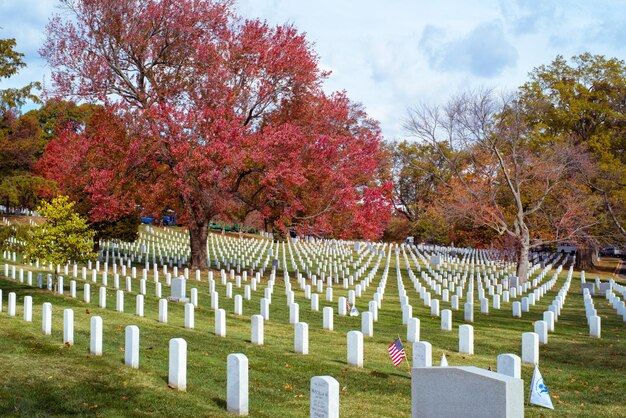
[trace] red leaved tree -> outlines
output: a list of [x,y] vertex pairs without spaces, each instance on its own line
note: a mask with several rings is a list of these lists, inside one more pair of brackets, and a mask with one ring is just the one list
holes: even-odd
[[[206,267],[206,240],[210,220],[217,216],[229,216],[240,205],[249,205],[284,228],[309,217],[307,224],[312,225],[331,213],[358,208],[359,214],[385,207],[378,199],[385,187],[373,182],[380,140],[379,129],[364,116],[352,121],[354,107],[345,97],[325,98],[320,87],[326,74],[319,70],[317,57],[303,35],[290,25],[272,27],[260,20],[240,20],[234,13],[231,1],[189,0],[64,0],[68,13],[54,17],[47,27],[47,40],[41,52],[51,66],[54,96],[102,103],[105,110],[93,128],[82,132],[65,131],[48,148],[49,153],[74,161],[88,155],[91,163],[83,167],[84,176],[70,179],[91,194],[93,220],[106,219],[137,204],[156,215],[166,208],[176,210],[190,231],[192,265]],[[306,112],[300,113],[301,101],[316,102],[318,125],[337,125],[345,128],[318,132]],[[335,181],[327,195],[313,196],[309,193]],[[333,157],[331,170],[318,164],[324,155]],[[355,173],[359,165],[364,169],[360,176]],[[317,152],[314,162],[305,158]],[[332,106],[333,101],[341,101],[343,106]],[[66,146],[71,142],[82,146]],[[284,212],[276,217],[276,209]]]

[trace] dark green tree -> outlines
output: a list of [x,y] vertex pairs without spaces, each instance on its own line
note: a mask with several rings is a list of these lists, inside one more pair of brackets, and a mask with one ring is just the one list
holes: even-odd
[[560,55],[550,64],[536,68],[530,75],[530,80],[520,88],[520,102],[529,121],[535,128],[535,134],[545,142],[556,147],[560,146],[565,138],[585,147],[592,156],[593,170],[581,166],[586,184],[592,192],[596,202],[597,225],[578,244],[582,251],[578,259],[580,268],[585,268],[594,261],[598,245],[622,243],[626,241],[626,67],[623,60],[585,53],[574,57],[569,62]]

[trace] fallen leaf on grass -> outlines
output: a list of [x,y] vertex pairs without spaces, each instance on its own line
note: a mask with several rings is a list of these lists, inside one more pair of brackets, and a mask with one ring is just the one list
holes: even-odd
[[293,386],[289,384],[285,384],[284,387],[284,388],[286,391],[290,391],[293,390]]
[[119,350],[121,352],[125,352],[125,349],[122,347],[120,347]]

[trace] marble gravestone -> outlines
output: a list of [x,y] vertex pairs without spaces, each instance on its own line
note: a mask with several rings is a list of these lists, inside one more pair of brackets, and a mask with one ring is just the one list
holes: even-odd
[[330,376],[316,376],[311,379],[310,390],[310,418],[339,418],[339,384],[337,380]]
[[584,290],[587,288],[591,296],[594,296],[595,285],[592,283],[582,283],[581,286],[581,293],[584,294]]
[[186,280],[183,278],[173,278],[171,284],[171,295],[168,299],[171,301],[185,303],[189,302],[189,298],[186,297]]
[[[413,368],[411,375],[411,394],[412,418],[425,417],[452,418],[454,417],[475,418],[491,417],[496,418],[524,418],[524,384],[523,380],[475,367],[428,367],[426,368]],[[441,393],[450,393],[455,394],[442,400]]]

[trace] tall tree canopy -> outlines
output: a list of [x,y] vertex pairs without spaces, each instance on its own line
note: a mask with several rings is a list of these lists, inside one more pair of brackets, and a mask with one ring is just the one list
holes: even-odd
[[[260,20],[242,20],[234,14],[232,1],[188,0],[64,0],[63,4],[69,13],[54,17],[47,27],[47,40],[41,52],[51,66],[55,96],[102,103],[105,107],[91,130],[83,132],[67,131],[48,146],[48,153],[93,155],[94,168],[84,177],[93,205],[91,220],[104,220],[139,205],[156,214],[167,208],[175,209],[190,230],[192,263],[198,267],[206,266],[206,239],[210,219],[219,216],[227,216],[246,204],[280,227],[297,226],[346,236],[366,224],[365,238],[381,235],[384,223],[370,223],[368,215],[376,212],[383,221],[388,211],[383,199],[386,188],[374,180],[381,156],[379,127],[341,93],[326,97],[320,87],[326,74],[319,69],[317,56],[303,35],[290,25],[272,27]],[[347,210],[353,211],[353,217],[340,216]]]
[[[39,103],[39,98],[32,92],[40,88],[40,83],[33,82],[21,88],[0,89],[0,112],[5,112],[12,109],[18,109],[28,101]],[[10,77],[18,73],[20,69],[24,68],[26,64],[23,60],[24,54],[15,50],[16,43],[15,39],[0,39],[0,80]]]
[[432,164],[441,159],[450,174],[447,193],[440,197],[448,217],[454,220],[465,220],[480,228],[488,228],[513,243],[517,252],[517,276],[526,280],[531,247],[580,237],[593,222],[585,192],[579,189],[585,185],[580,181],[581,168],[588,166],[584,152],[566,137],[560,138],[562,148],[547,144],[537,132],[534,124],[529,124],[516,97],[498,97],[490,90],[460,94],[451,99],[444,108],[420,106],[413,110],[407,123],[407,130],[417,138],[433,147],[437,152],[423,155]]
[[569,62],[559,55],[550,65],[540,66],[532,72],[529,81],[520,88],[520,99],[525,116],[535,128],[535,134],[547,143],[559,146],[565,136],[574,143],[583,147],[592,157],[593,170],[584,173],[586,186],[590,188],[597,200],[595,216],[598,222],[580,244],[586,248],[595,247],[599,244],[615,244],[626,240],[626,66],[622,60],[586,53],[572,58]]
[[[21,115],[19,108],[28,101],[39,102],[33,91],[39,87],[38,83],[31,83],[22,88],[10,88],[0,90],[0,204],[9,207],[18,207],[35,208],[40,193],[54,186],[51,183],[32,173],[32,167],[42,152],[45,144],[41,140],[41,132],[36,118],[31,115]],[[15,50],[16,43],[14,39],[0,39],[0,79],[9,78],[17,73],[26,65],[23,59],[24,55]]]

